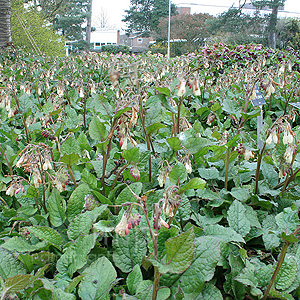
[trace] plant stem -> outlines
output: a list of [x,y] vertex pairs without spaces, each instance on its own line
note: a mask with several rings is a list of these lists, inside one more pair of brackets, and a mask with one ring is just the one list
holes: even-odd
[[83,117],[84,127],[84,131],[86,131],[86,115],[87,111],[86,102],[86,97],[84,97],[84,112]]
[[71,166],[69,165],[68,164],[68,169],[71,176],[72,180],[74,183],[75,188],[77,188],[78,185],[77,185],[73,171]]
[[263,155],[266,145],[266,144],[265,142],[261,151],[258,156],[256,171],[255,180],[255,190],[254,194],[256,195],[258,192],[258,188],[259,176],[261,163]]
[[8,165],[10,174],[12,177],[13,173],[13,172],[11,164],[10,164],[3,148],[0,146],[0,150],[6,161]]
[[18,109],[18,110],[21,115],[21,119],[22,119],[25,130],[26,138],[28,144],[30,141],[30,136],[28,128],[26,122],[24,115],[24,113],[22,113],[19,105],[19,101],[15,93],[13,91],[12,94],[14,99],[15,99]]
[[229,171],[229,163],[231,151],[230,150],[228,146],[226,153],[226,158],[225,173],[225,189],[229,188],[228,187],[228,179],[229,173],[228,175]]
[[266,300],[271,289],[274,283],[276,277],[281,267],[283,262],[288,248],[290,244],[289,242],[285,241],[285,242],[282,248],[277,264],[276,268],[273,274],[266,290],[262,299],[262,300]]
[[114,188],[118,178],[124,170],[129,164],[128,161],[119,171],[116,176],[110,189],[113,190],[113,188]]
[[158,267],[155,266],[154,269],[154,280],[153,289],[152,300],[156,300],[157,298],[157,296],[159,284],[160,277],[161,275],[158,270]]
[[178,135],[180,132],[180,127],[179,129],[180,125],[180,121],[181,107],[183,102],[183,98],[182,96],[178,105],[178,110],[177,119],[176,134]]

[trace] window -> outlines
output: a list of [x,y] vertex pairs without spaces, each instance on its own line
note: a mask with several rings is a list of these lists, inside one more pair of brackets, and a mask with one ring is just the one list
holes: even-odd
[[100,42],[96,42],[95,45],[96,46],[100,46]]
[[137,41],[138,44],[142,44],[143,42],[143,38],[138,38]]

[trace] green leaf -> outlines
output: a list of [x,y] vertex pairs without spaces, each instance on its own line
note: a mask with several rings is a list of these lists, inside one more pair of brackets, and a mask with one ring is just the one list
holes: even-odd
[[113,259],[116,265],[122,272],[129,273],[133,268],[136,264],[141,265],[142,260],[143,256],[147,254],[147,243],[142,233],[136,228],[131,229],[129,235],[125,237],[116,236],[113,240]]
[[0,248],[0,274],[1,278],[5,280],[10,277],[12,277],[16,275],[25,274],[27,273],[26,270],[23,265],[18,259],[14,257],[15,256],[6,250],[1,248]]
[[151,96],[148,100],[148,101],[152,100],[152,98],[156,100],[156,99],[160,101],[161,105],[169,111],[173,113],[177,113],[175,109],[171,106],[169,101],[166,96],[167,95],[160,93],[162,94],[154,95],[156,96]]
[[235,200],[231,205],[228,210],[227,215],[228,213],[227,219],[230,226],[232,228],[244,237],[245,236],[250,232],[250,222],[248,218],[247,219],[246,210],[242,203],[237,200]]
[[256,288],[258,284],[258,280],[255,275],[254,272],[255,271],[253,266],[249,263],[249,266],[245,267],[234,279],[240,282],[245,285],[248,285],[252,287]]
[[82,171],[81,176],[81,181],[88,184],[91,189],[97,189],[97,178],[91,173],[90,172],[87,167]]
[[104,205],[102,206],[94,208],[92,211],[87,211],[79,215],[73,219],[70,223],[68,227],[67,233],[70,240],[74,240],[78,238],[80,234],[81,235],[88,234],[93,224],[97,218],[107,207],[108,206]]
[[31,276],[30,274],[26,275],[21,274],[17,275],[13,276],[15,277],[10,277],[6,279],[4,286],[4,290],[7,292],[5,293],[9,292],[14,293],[26,288],[30,281]]
[[94,196],[102,203],[100,204],[107,204],[112,205],[112,202],[106,197],[99,192],[95,190],[93,190],[91,191]]
[[183,182],[186,180],[187,176],[186,168],[185,167],[182,163],[178,162],[176,162],[178,163],[174,166],[169,174],[170,181],[174,184],[178,184],[178,180],[179,182]]
[[175,273],[182,273],[189,267],[192,262],[194,254],[195,248],[194,241],[195,235],[192,227],[184,233],[172,238],[168,239],[165,243],[166,251],[166,255],[164,259],[166,263],[170,268],[170,272]]
[[123,150],[122,154],[123,158],[127,160],[128,163],[138,163],[140,158],[140,150],[137,148],[132,148],[128,150]]
[[[43,285],[46,290],[48,290],[52,291],[52,295],[51,300],[76,300],[76,298],[73,294],[67,293],[63,290],[62,289],[55,286],[53,282],[48,279],[44,278],[43,278],[39,280],[41,281]],[[49,295],[45,296],[48,297],[48,296]]]
[[36,244],[33,245],[23,238],[22,237],[14,236],[6,241],[5,243],[1,245],[1,247],[11,251],[16,250],[14,251],[21,252],[31,252],[39,250],[47,246],[47,243],[45,242],[40,242]]
[[110,220],[111,221],[101,220],[100,221],[94,224],[93,227],[99,231],[102,232],[106,233],[108,232],[112,232],[115,228],[116,227],[108,226],[113,222]]
[[104,141],[106,138],[108,134],[104,124],[103,121],[100,120],[98,116],[94,116],[91,121],[89,127],[89,133],[91,138],[98,141]]
[[51,194],[49,197],[47,202],[50,219],[51,224],[55,227],[57,227],[61,226],[64,222],[66,218],[65,212],[66,210],[66,206],[65,201],[60,195],[59,191],[55,188],[54,187]]
[[109,260],[105,257],[102,257],[92,263],[89,267],[84,270],[85,277],[81,282],[79,286],[78,294],[82,300],[89,300],[93,299],[104,300],[109,300],[109,294],[110,290],[114,283],[117,277],[117,274],[113,266]]
[[297,211],[293,210],[289,207],[288,207],[284,209],[284,211],[275,216],[275,219],[277,224],[279,228],[279,230],[283,231],[287,234],[289,234],[295,231],[299,223],[299,220]]
[[76,287],[84,277],[84,275],[80,275],[76,277],[66,286],[64,291],[68,293],[72,293]]
[[72,166],[73,164],[77,163],[78,159],[79,161],[79,155],[77,153],[73,153],[71,154],[64,154],[60,159],[60,161],[64,163],[68,166]]
[[56,265],[58,272],[68,274],[70,278],[72,277],[74,272],[79,269],[83,267],[86,263],[88,259],[88,254],[95,244],[98,234],[92,234],[85,236],[79,236],[75,242],[70,244],[62,256],[58,260]]
[[235,115],[238,120],[241,116],[241,111],[240,113],[241,108],[237,103],[236,101],[228,98],[224,100],[222,106],[223,110],[230,114],[231,114]]
[[68,139],[62,144],[61,149],[61,153],[62,155],[67,154],[76,154],[80,153],[81,150],[79,144],[76,139],[73,133],[72,133]]
[[178,137],[173,137],[166,139],[170,147],[173,151],[177,151],[182,149],[181,142]]
[[166,96],[170,97],[171,92],[170,91],[168,87],[159,87],[155,88],[155,89],[162,94],[166,95]]
[[69,222],[71,220],[80,213],[83,209],[85,201],[85,196],[90,193],[90,190],[88,185],[84,183],[84,184],[79,185],[73,192],[70,197],[68,201],[67,210],[67,214]]
[[211,283],[207,283],[206,282],[205,287],[201,293],[194,299],[197,300],[223,300],[223,298],[222,294],[219,289],[212,284]]
[[163,124],[159,123],[156,123],[152,124],[148,126],[147,126],[146,130],[148,134],[151,134],[156,132],[160,129],[163,128],[167,128],[167,126]]
[[32,186],[29,186],[27,191],[26,194],[27,197],[38,198],[39,196],[39,190],[36,188]]
[[139,283],[143,281],[143,278],[141,270],[139,266],[140,265],[135,265],[133,268],[132,272],[127,276],[126,282],[129,292],[133,295],[136,291],[137,285],[138,287]]
[[212,168],[198,168],[198,172],[201,177],[202,178],[203,178],[207,180],[212,179],[218,179],[220,176],[219,171],[214,167],[210,167]]
[[281,234],[283,240],[286,241],[291,244],[294,243],[296,243],[298,240],[298,238],[292,233],[288,235],[284,232],[282,232],[282,236]]
[[218,262],[220,258],[220,249],[219,240],[214,237],[204,236],[195,239],[195,253],[193,262],[190,266],[185,272],[180,275],[162,275],[160,284],[164,285],[165,284],[172,287],[172,295],[177,291],[178,286],[180,286],[185,295],[186,299],[193,299],[197,296],[204,290],[205,286],[205,282],[211,280],[214,275],[215,269]]
[[43,226],[33,226],[31,227],[27,227],[28,231],[33,234],[40,239],[53,245],[58,248],[63,244],[63,240],[59,233],[55,230],[49,227]]
[[232,196],[234,198],[244,203],[248,200],[249,196],[249,190],[245,187],[241,188],[239,187],[235,187],[231,189],[230,193]]
[[298,269],[297,268],[297,263],[295,257],[290,257],[286,256],[282,265],[276,277],[275,282],[275,286],[277,290],[284,290],[288,288],[294,281],[296,278]]
[[245,242],[242,236],[236,232],[236,231],[229,227],[224,227],[220,225],[216,224],[214,225],[209,225],[204,228],[204,234],[206,235],[210,235],[216,237],[217,237],[228,243],[229,242],[240,242],[245,243]]
[[137,200],[133,193],[134,193],[137,195],[139,195],[141,193],[143,185],[139,182],[135,182],[137,183],[133,183],[128,187],[124,188],[118,196],[115,202],[116,205],[119,205],[128,202],[137,202]]
[[180,195],[181,194],[185,191],[189,189],[204,189],[205,185],[206,185],[206,181],[203,180],[203,179],[196,177],[194,178],[193,178],[179,190]]

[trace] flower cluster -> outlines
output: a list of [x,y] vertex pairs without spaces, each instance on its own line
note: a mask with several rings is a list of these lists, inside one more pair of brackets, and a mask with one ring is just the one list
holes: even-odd
[[162,213],[161,208],[158,203],[157,203],[153,205],[153,228],[156,230],[160,230],[162,226],[168,229],[169,228],[169,224],[165,221],[162,219],[161,214]]
[[252,158],[254,158],[254,152],[248,149],[247,150],[241,142],[236,148],[237,152],[241,155],[243,155],[243,158],[248,161],[249,160]]
[[115,228],[115,232],[122,237],[123,237],[129,234],[129,230],[134,227],[139,225],[140,221],[141,221],[141,217],[140,215],[136,213],[137,214],[132,215],[131,208],[130,206],[124,213],[120,221]]
[[23,179],[19,180],[13,180],[9,186],[7,187],[6,191],[6,195],[13,196],[17,194],[18,194],[21,190],[23,194],[25,191],[25,190],[22,184]]
[[163,195],[163,213],[169,217],[174,217],[174,211],[179,205],[181,201],[181,196],[179,193],[179,188],[176,186],[171,186],[167,188]]
[[168,178],[170,171],[171,173],[172,168],[169,164],[168,161],[162,161],[161,163],[160,161],[161,167],[159,171],[158,178],[158,180],[157,178],[160,187],[163,187],[167,178]]

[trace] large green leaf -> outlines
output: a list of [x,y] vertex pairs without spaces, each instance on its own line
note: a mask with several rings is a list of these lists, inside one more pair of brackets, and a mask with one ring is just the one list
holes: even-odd
[[25,274],[27,273],[26,270],[21,262],[12,254],[6,250],[1,248],[0,249],[0,274],[1,278],[5,280],[10,277],[12,277],[16,275]]
[[113,266],[109,260],[105,257],[102,257],[92,263],[89,267],[84,270],[85,277],[81,282],[79,286],[78,294],[82,300],[89,300],[93,299],[102,300],[109,300],[110,298],[109,294],[110,290],[114,283],[117,277],[117,274]]
[[84,206],[85,200],[85,196],[90,193],[90,190],[88,184],[84,184],[86,183],[79,185],[73,192],[70,197],[68,201],[67,208],[67,212],[68,220],[70,221],[82,211]]
[[92,226],[92,225],[100,214],[105,210],[107,206],[105,205],[95,208],[91,211],[87,211],[79,215],[73,219],[70,223],[68,227],[67,233],[69,238],[72,240],[78,239],[79,235],[86,234],[88,234]]
[[126,273],[130,272],[136,264],[141,265],[142,260],[143,256],[147,254],[147,244],[145,239],[142,233],[136,228],[130,230],[129,236],[124,237],[116,236],[113,240],[113,259],[116,266]]
[[208,284],[205,284],[205,288],[203,290],[195,299],[196,300],[223,300],[223,298],[222,294],[218,288],[214,285],[210,283],[206,283]]
[[123,151],[122,155],[125,160],[129,163],[133,162],[134,163],[138,163],[138,162],[140,158],[140,150],[137,148],[132,148],[128,150],[123,150]]
[[193,226],[187,231],[177,236],[169,239],[165,242],[166,254],[164,258],[164,264],[157,264],[155,260],[152,259],[151,262],[158,267],[160,273],[165,273],[169,272],[178,274],[182,273],[189,267],[192,262],[194,254],[195,247],[194,242],[195,234],[194,236]]
[[229,227],[226,227],[216,224],[212,225],[209,225],[205,227],[204,228],[204,233],[205,235],[209,235],[220,238],[226,242],[240,242],[245,243],[245,241],[241,235],[239,234],[233,229]]
[[98,116],[94,116],[91,121],[89,127],[89,133],[91,138],[98,141],[103,141],[106,139],[107,135],[108,134],[104,124],[99,118]]
[[283,231],[287,234],[294,232],[299,224],[298,212],[294,210],[293,210],[289,207],[287,208],[285,208],[283,212],[279,213],[275,218],[277,224],[279,228],[279,230]]
[[227,219],[230,226],[232,228],[238,233],[242,235],[243,237],[247,235],[250,231],[250,222],[246,214],[246,210],[242,203],[240,201],[236,200],[231,204],[231,205],[228,210],[227,215]]
[[29,275],[18,274],[20,275],[16,275],[13,277],[9,277],[5,282],[4,286],[4,290],[6,293],[9,292],[14,293],[26,288],[30,281],[31,275],[27,274]]
[[124,188],[118,196],[115,202],[115,204],[122,204],[128,202],[137,202],[137,200],[133,193],[134,193],[137,195],[139,195],[141,193],[143,185],[139,182],[135,182],[137,183],[133,183],[128,187]]
[[295,257],[287,257],[289,256],[285,257],[284,261],[279,271],[275,280],[275,285],[276,289],[281,290],[285,290],[290,287],[295,280],[299,271],[297,268],[297,263]]
[[85,265],[88,259],[88,254],[95,244],[98,234],[93,234],[85,236],[79,236],[75,242],[70,244],[64,253],[57,262],[57,269],[60,273],[64,273],[68,274],[70,278],[72,277],[74,272]]
[[169,174],[170,181],[174,184],[178,184],[178,180],[181,183],[185,181],[187,177],[187,172],[185,166],[180,162],[176,162],[178,163],[174,166]]
[[222,106],[223,110],[230,114],[231,114],[235,115],[238,120],[241,116],[241,111],[240,113],[241,108],[234,99],[226,98],[223,102]]
[[39,250],[47,246],[49,244],[43,241],[33,245],[23,238],[18,236],[14,236],[6,241],[5,243],[1,245],[1,247],[11,251],[16,250],[14,251],[21,252],[31,252]]
[[66,205],[65,201],[60,195],[59,191],[55,188],[53,188],[53,190],[47,202],[50,219],[51,224],[55,227],[58,227],[62,225],[66,218],[65,212],[66,210]]
[[80,153],[81,150],[79,144],[76,139],[73,133],[72,133],[68,139],[62,144],[61,149],[61,154],[63,155],[65,154]]
[[60,234],[55,230],[49,227],[43,226],[33,226],[31,227],[27,227],[28,231],[33,234],[40,239],[45,241],[59,248],[63,243],[63,240]]
[[139,266],[140,265],[135,265],[133,268],[132,272],[127,276],[126,282],[129,292],[133,295],[136,291],[136,289],[139,283],[142,282],[143,278],[141,270]]
[[[71,294],[66,292],[60,288],[55,286],[53,281],[50,280],[46,278],[43,278],[39,280],[43,285],[45,289],[50,291],[52,292],[52,296],[50,299],[53,300],[74,300],[76,299],[75,295]],[[48,298],[41,298],[44,299],[49,299],[49,298],[48,294],[45,295],[47,295],[46,297]],[[38,297],[37,299],[39,299]]]
[[204,189],[205,185],[206,185],[206,181],[203,180],[203,179],[196,177],[194,178],[193,178],[179,190],[179,193],[183,193],[185,191],[189,189]]
[[190,266],[185,272],[180,275],[162,275],[161,284],[171,287],[172,294],[175,294],[179,285],[185,295],[186,299],[193,299],[197,296],[204,290],[205,286],[205,282],[211,280],[214,275],[215,269],[218,262],[220,258],[220,250],[219,239],[214,237],[204,236],[195,239],[195,253],[193,262]]

